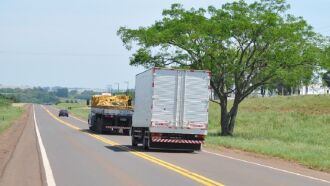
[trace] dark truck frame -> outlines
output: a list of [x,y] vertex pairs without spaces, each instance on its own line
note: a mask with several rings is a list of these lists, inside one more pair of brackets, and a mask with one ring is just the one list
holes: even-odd
[[109,132],[117,134],[122,134],[129,135],[132,124],[132,111],[121,112],[121,110],[114,110],[118,112],[110,112],[113,110],[108,110],[108,112],[104,112],[107,110],[103,110],[100,114],[100,111],[102,111],[102,109],[96,110],[96,111],[92,109],[88,119],[89,129],[96,132],[97,133]]

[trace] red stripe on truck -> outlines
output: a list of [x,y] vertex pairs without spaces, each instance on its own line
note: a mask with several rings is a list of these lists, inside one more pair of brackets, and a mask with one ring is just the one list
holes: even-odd
[[152,142],[167,143],[178,143],[193,144],[204,144],[204,141],[202,140],[191,140],[175,139],[163,139],[155,137],[156,138],[152,138]]

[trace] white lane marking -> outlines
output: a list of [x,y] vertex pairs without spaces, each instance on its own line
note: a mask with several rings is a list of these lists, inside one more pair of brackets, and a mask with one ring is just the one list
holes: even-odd
[[36,119],[34,104],[33,107],[33,111],[35,127],[38,140],[38,142],[41,154],[44,167],[45,171],[47,185],[50,186],[56,186],[56,185],[52,171],[49,161],[47,157],[47,154],[41,138],[38,126]]
[[224,155],[212,152],[204,150],[203,151],[203,152],[218,156],[234,160],[242,162],[259,166],[267,168],[278,171],[282,172],[299,176],[307,178],[314,180],[323,182],[328,183],[330,183],[330,181],[314,177],[305,175],[303,174],[298,173],[289,171],[283,169],[277,168],[271,166],[265,165],[258,163],[245,160],[236,158],[229,156]]

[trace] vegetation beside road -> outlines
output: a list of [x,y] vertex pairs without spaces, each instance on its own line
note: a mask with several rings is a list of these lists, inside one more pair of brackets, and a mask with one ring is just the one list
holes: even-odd
[[[242,150],[281,158],[297,162],[310,168],[330,172],[330,134],[330,96],[319,95],[321,96],[303,96],[252,98],[246,99],[239,107],[240,111],[238,115],[234,136],[230,137],[219,136],[220,130],[220,111],[218,105],[211,102],[209,110],[209,134],[206,140],[206,148],[216,148],[220,147],[233,148]],[[79,103],[61,103],[56,106],[59,108],[66,108],[71,107],[70,112],[77,116],[87,120],[89,110],[84,101]]]
[[220,118],[218,105],[214,103],[210,103],[209,134],[206,140],[206,145],[211,148],[223,147],[240,149],[246,151],[269,155],[295,161],[310,168],[330,172],[330,134],[330,96],[319,95],[321,96],[299,96],[283,97],[261,98],[250,98],[246,100],[240,105],[235,132],[233,137],[223,137],[218,135],[220,131],[220,126],[219,122]]
[[22,104],[18,105],[14,105],[13,102],[13,100],[6,98],[0,95],[0,133],[2,133],[5,129],[9,128],[14,121],[19,118],[24,111],[23,105]]

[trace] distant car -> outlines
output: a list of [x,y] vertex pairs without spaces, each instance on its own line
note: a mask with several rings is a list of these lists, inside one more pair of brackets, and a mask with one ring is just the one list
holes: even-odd
[[67,110],[63,109],[62,108],[59,112],[59,117],[64,116],[68,117],[69,115]]

